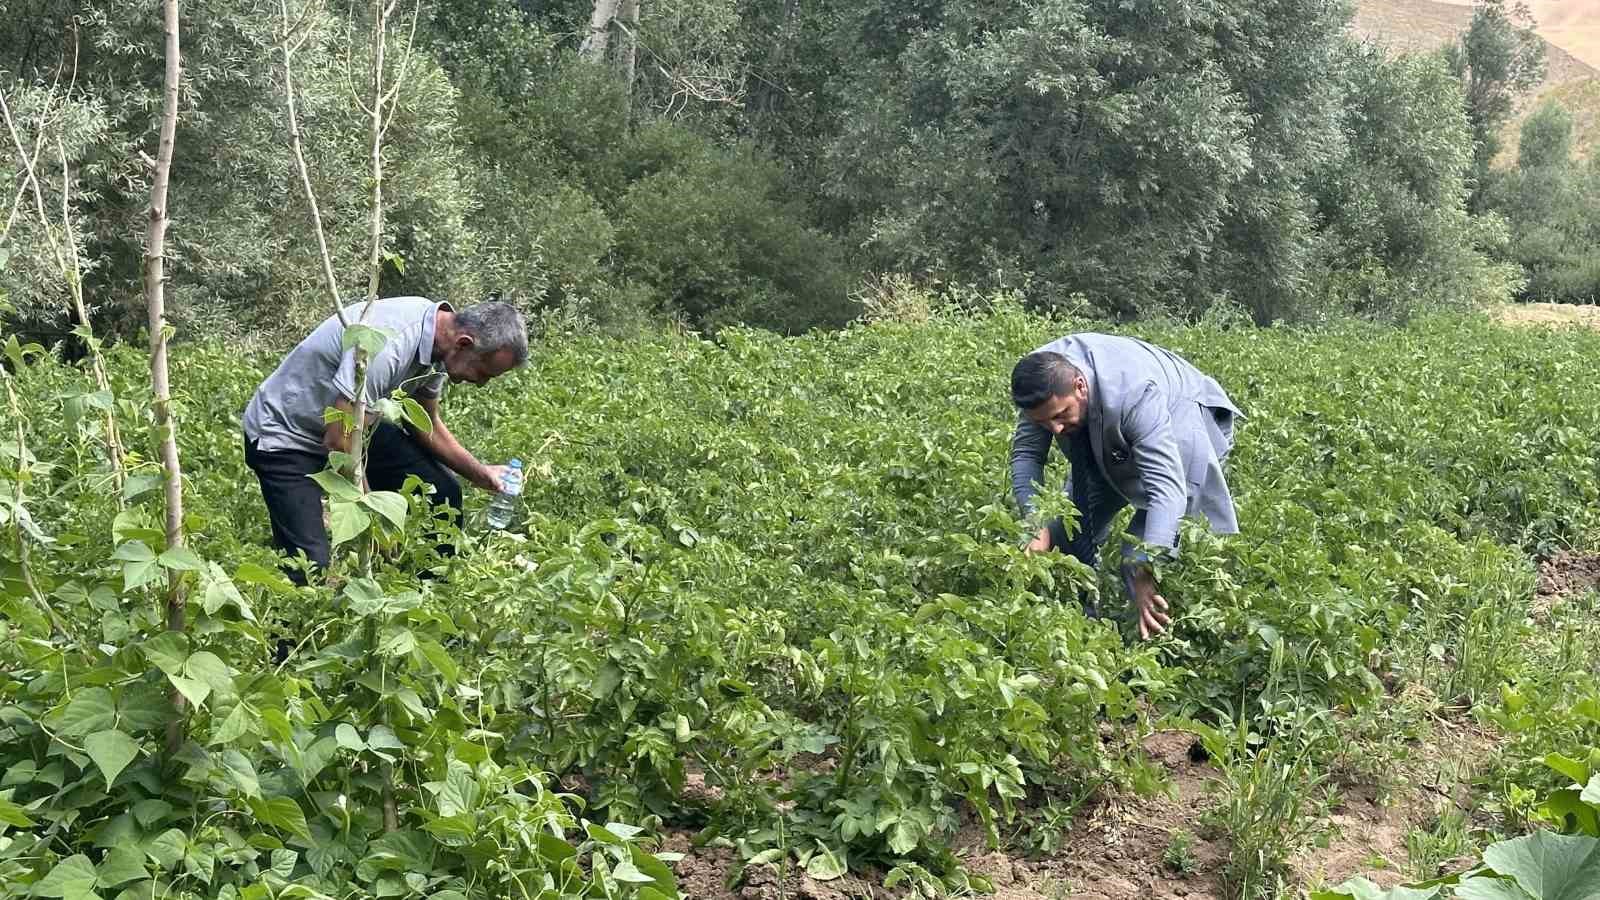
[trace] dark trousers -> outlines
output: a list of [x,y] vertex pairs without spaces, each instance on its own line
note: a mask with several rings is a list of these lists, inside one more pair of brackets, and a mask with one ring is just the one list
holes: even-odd
[[[292,450],[263,451],[247,438],[245,442],[245,462],[256,473],[268,511],[274,547],[292,557],[302,553],[318,570],[328,567],[332,545],[323,518],[323,492],[309,476],[327,468],[327,454]],[[463,505],[462,489],[456,478],[405,429],[385,422],[376,426],[368,449],[367,472],[369,486],[374,490],[398,491],[412,474],[433,487],[432,501],[437,509],[451,508],[458,518]],[[454,548],[441,543],[441,552],[450,553]],[[292,577],[299,581],[297,570]]]

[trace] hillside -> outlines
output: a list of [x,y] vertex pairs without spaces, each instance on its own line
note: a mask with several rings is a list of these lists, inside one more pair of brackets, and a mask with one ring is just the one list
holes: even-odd
[[[1538,31],[1547,41],[1591,66],[1600,67],[1600,0],[1531,0],[1528,5],[1538,24]],[[1468,9],[1472,7],[1472,0],[1443,0],[1446,4]]]
[[[1543,99],[1555,99],[1571,110],[1576,121],[1575,142],[1578,155],[1587,157],[1600,142],[1600,61],[1600,0],[1563,0],[1559,2],[1535,2],[1530,5],[1539,23],[1539,33],[1546,40],[1548,68],[1545,82],[1522,105],[1518,115],[1508,127],[1505,146],[1498,161],[1503,165],[1513,164],[1523,117]],[[1456,38],[1469,26],[1473,15],[1471,1],[1437,2],[1430,0],[1360,0],[1352,27],[1356,34],[1395,52],[1424,51],[1439,47]]]

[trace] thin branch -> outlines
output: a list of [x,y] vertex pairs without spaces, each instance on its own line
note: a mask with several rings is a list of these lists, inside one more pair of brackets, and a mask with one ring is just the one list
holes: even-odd
[[293,26],[289,26],[289,14],[287,0],[279,0],[285,24],[284,44],[282,48],[286,102],[292,148],[302,185],[309,208],[318,245],[322,271],[335,313],[343,327],[348,327],[340,301],[339,291],[317,199],[312,184],[307,163],[304,154],[296,107],[296,94],[292,72],[293,50],[290,45]]
[[[71,269],[68,279],[70,292],[79,324],[84,333],[79,337],[91,346],[94,339],[83,291],[83,276],[76,232],[70,210],[70,169],[63,138],[58,131],[56,137],[57,149],[62,165],[62,199],[61,220],[67,244],[72,250],[70,255]],[[105,437],[112,459],[112,475],[120,496],[125,474],[124,469],[125,451],[113,412],[107,410],[104,417]],[[111,386],[103,358],[98,349],[92,346],[91,365],[99,390],[110,393]]]
[[[409,33],[394,84],[390,87],[385,96],[385,103],[392,106],[403,87],[413,54],[417,27],[420,20],[420,0],[414,13]],[[395,117],[392,112],[385,126],[385,130]]]
[[[56,144],[63,168],[63,230],[71,243],[72,263],[68,264],[61,240],[47,212],[35,162],[46,139],[47,121],[42,117],[34,157],[30,159],[9,109],[0,93],[0,109],[19,160],[25,167],[24,187],[31,186],[36,210],[45,240],[51,251],[62,277],[67,283],[82,339],[89,350],[92,373],[99,391],[110,392],[111,386],[102,354],[96,344],[86,305],[83,299],[80,261],[70,215],[70,175],[63,140],[58,134]],[[123,482],[125,454],[120,440],[113,411],[107,410],[104,414],[105,437],[114,480],[120,489]],[[46,117],[57,86],[53,82],[42,116]]]

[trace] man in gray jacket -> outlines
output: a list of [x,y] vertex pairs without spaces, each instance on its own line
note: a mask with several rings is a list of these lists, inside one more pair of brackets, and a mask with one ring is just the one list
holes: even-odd
[[[1028,546],[1029,551],[1059,549],[1093,567],[1116,514],[1130,503],[1136,510],[1130,529],[1132,536],[1151,546],[1176,551],[1179,519],[1185,515],[1204,516],[1216,534],[1238,533],[1232,499],[1223,473],[1239,411],[1217,383],[1174,353],[1136,339],[1083,332],[1051,342],[1019,361],[1012,373],[1012,398],[1020,413],[1011,448],[1012,486],[1018,506],[1029,515],[1052,440],[1059,445],[1071,465],[1065,489],[1080,515],[1079,529],[1070,539],[1059,518],[1040,530]],[[1122,573],[1142,639],[1163,631],[1170,620],[1146,556],[1124,545]]]

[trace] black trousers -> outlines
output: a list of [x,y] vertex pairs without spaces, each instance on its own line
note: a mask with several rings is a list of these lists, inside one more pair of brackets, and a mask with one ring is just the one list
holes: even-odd
[[[309,476],[327,468],[327,454],[298,451],[262,451],[246,437],[245,461],[257,476],[268,511],[274,546],[292,558],[302,553],[318,570],[328,567],[332,544],[323,520],[323,492]],[[457,479],[406,430],[386,422],[377,425],[368,448],[367,475],[372,490],[398,491],[411,474],[433,486],[432,500],[437,510],[451,509],[459,519],[463,501],[462,489]],[[454,547],[441,543],[440,552],[451,553]],[[292,576],[299,581],[298,570]]]

